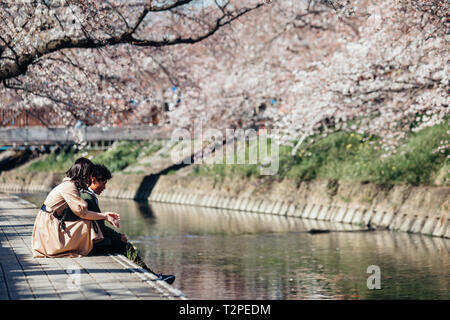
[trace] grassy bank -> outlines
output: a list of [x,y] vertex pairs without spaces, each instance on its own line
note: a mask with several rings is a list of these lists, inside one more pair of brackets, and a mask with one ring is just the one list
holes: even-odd
[[[279,173],[271,178],[277,179],[288,178],[300,181],[309,181],[317,178],[327,179],[332,183],[336,181],[342,181],[369,182],[388,187],[397,184],[422,185],[431,185],[435,183],[442,185],[450,185],[450,151],[449,147],[450,133],[450,127],[447,122],[420,130],[418,133],[411,132],[400,147],[393,152],[388,152],[383,145],[380,137],[364,135],[354,132],[338,132],[324,136],[313,136],[306,139],[296,153],[292,155],[293,148],[288,146],[280,146],[279,153]],[[237,176],[249,178],[260,178],[259,166],[255,164],[215,164],[213,165],[195,165],[192,175],[214,176],[220,179],[226,176]],[[256,152],[249,149],[248,143],[245,150],[247,160],[249,152]]]
[[115,144],[110,148],[105,151],[97,150],[91,150],[65,149],[54,151],[44,158],[33,163],[27,168],[28,171],[39,172],[64,172],[69,168],[78,157],[85,157],[90,159],[95,163],[105,164],[112,172],[117,172],[122,170],[131,165],[136,163],[140,158],[150,156],[162,148],[162,144],[159,142],[150,142],[146,141],[142,142],[136,142],[122,141],[122,142]]

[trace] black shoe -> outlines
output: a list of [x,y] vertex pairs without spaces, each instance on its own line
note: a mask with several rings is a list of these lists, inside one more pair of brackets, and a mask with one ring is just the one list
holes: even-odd
[[168,284],[172,284],[175,280],[177,278],[173,275],[156,274],[154,272],[154,274],[158,279],[156,280],[161,280],[167,282]]

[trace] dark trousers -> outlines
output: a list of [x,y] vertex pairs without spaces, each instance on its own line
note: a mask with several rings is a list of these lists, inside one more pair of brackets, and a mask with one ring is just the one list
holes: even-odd
[[126,255],[128,249],[129,250],[134,250],[133,246],[129,243],[124,243],[122,240],[118,239],[112,238],[105,236],[103,241],[98,242],[93,244],[93,248],[90,253],[91,254],[122,254]]
[[153,272],[146,265],[139,255],[137,250],[132,244],[128,242],[126,243],[121,240],[121,234],[106,226],[103,221],[97,221],[104,236],[104,239],[101,241],[93,244],[93,248],[89,254],[90,255],[113,254],[121,254],[131,258],[133,262],[134,262],[141,267],[151,272]]

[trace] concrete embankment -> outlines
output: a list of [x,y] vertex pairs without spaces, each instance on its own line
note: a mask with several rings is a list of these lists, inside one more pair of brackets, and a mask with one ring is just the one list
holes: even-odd
[[[337,222],[362,226],[368,226],[379,229],[387,229],[450,238],[450,216],[449,212],[450,187],[419,187],[400,185],[387,190],[373,184],[343,183],[331,184],[327,181],[296,182],[291,180],[268,180],[226,179],[219,181],[210,177],[203,177],[178,174],[164,175],[115,174],[102,196],[127,199],[149,199],[155,202],[173,203],[216,208],[221,208],[268,214],[283,215],[325,221]],[[26,192],[47,191],[60,182],[63,174],[38,173],[11,171],[0,174],[0,191]]]
[[208,177],[199,177],[161,176],[151,193],[150,201],[163,202],[229,209],[268,214],[289,216],[373,227],[379,229],[387,229],[450,238],[449,205],[450,187],[428,187],[396,186],[389,190],[384,189],[372,184],[343,183],[331,186],[327,181],[317,181],[297,183],[291,180],[271,181],[236,179],[224,180],[220,182]]
[[[30,192],[48,192],[54,187],[59,184],[65,175],[64,173],[34,172],[21,171],[13,170],[0,173],[0,191],[7,192],[21,192],[25,193]],[[103,192],[102,196],[126,199],[141,199],[148,198],[150,191],[151,184],[149,182],[150,178],[140,174],[114,174],[113,178],[108,182],[107,189]]]

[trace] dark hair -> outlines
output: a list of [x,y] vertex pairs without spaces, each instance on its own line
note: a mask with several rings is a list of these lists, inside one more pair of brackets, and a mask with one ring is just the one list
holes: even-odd
[[99,181],[104,181],[108,180],[112,178],[112,175],[109,169],[105,166],[101,164],[94,164],[93,172],[92,173],[92,177],[94,177]]
[[82,157],[82,158],[77,159],[70,169],[66,172],[66,176],[70,178],[75,184],[78,189],[87,189],[91,182],[92,173],[95,165],[88,159]]

